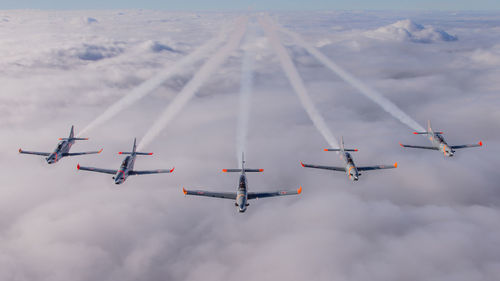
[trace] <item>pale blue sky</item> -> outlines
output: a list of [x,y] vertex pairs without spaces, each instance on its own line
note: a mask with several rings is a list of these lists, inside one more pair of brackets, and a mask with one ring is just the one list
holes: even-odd
[[369,0],[310,0],[306,1],[294,0],[259,0],[249,1],[227,0],[109,0],[82,0],[78,1],[66,0],[0,0],[0,9],[116,9],[137,8],[152,9],[175,10],[241,10],[251,7],[258,10],[296,10],[349,9],[386,10],[496,10],[500,10],[500,0],[381,0],[377,1]]

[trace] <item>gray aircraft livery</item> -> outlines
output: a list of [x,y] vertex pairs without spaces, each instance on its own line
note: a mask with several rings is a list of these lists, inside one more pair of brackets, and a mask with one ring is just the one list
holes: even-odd
[[235,206],[238,207],[238,211],[241,213],[245,212],[248,206],[247,200],[271,197],[290,195],[296,195],[301,193],[302,187],[296,190],[288,190],[269,192],[248,192],[248,184],[246,176],[246,172],[263,172],[263,169],[249,169],[244,166],[245,162],[243,158],[242,163],[242,169],[223,169],[222,172],[241,172],[239,180],[239,184],[238,188],[236,192],[211,192],[199,190],[187,190],[183,187],[183,191],[185,195],[190,195],[212,197],[218,198],[235,200]]
[[301,163],[302,166],[308,168],[324,169],[329,170],[345,172],[350,180],[354,181],[358,180],[360,175],[359,171],[363,171],[383,169],[389,169],[397,167],[397,162],[393,165],[385,165],[371,166],[357,167],[354,163],[352,157],[348,151],[354,152],[359,150],[355,149],[344,149],[344,142],[341,136],[340,148],[336,149],[323,149],[326,151],[340,151],[340,158],[344,161],[345,165],[344,167],[323,166],[317,165],[313,165]]
[[58,144],[56,148],[52,153],[46,152],[41,152],[25,151],[20,148],[18,153],[25,154],[31,154],[35,155],[46,156],[46,160],[49,165],[55,163],[64,157],[70,156],[74,156],[90,154],[97,154],[103,151],[101,150],[97,151],[83,152],[71,153],[69,152],[72,146],[76,140],[88,140],[88,138],[74,138],[74,128],[72,125],[70,132],[69,138],[59,138],[60,142]]
[[135,161],[137,155],[152,155],[153,153],[136,152],[136,138],[134,140],[133,148],[131,152],[119,152],[119,154],[123,154],[127,155],[124,160],[123,160],[119,170],[103,169],[91,167],[83,167],[78,164],[77,167],[78,170],[84,170],[89,171],[109,174],[113,174],[114,176],[113,178],[116,184],[122,184],[126,180],[128,176],[133,175],[157,174],[160,173],[171,173],[175,170],[173,168],[169,170],[165,169],[151,170],[147,170],[139,171],[133,170]]
[[455,153],[455,149],[458,149],[483,146],[481,141],[476,144],[472,144],[460,145],[452,146],[448,145],[443,136],[442,137],[443,132],[434,132],[431,126],[431,123],[429,119],[426,132],[415,132],[412,134],[421,135],[427,135],[427,136],[432,144],[432,146],[420,146],[400,144],[400,146],[405,147],[423,149],[435,150],[440,151],[444,154],[444,156],[452,157]]

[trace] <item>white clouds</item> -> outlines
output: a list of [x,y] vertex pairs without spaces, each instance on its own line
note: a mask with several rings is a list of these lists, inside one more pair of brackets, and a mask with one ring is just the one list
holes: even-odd
[[[91,140],[74,145],[75,152],[104,146],[102,155],[65,159],[51,167],[35,156],[17,155],[17,148],[52,151],[58,137],[63,137],[74,122],[77,132],[114,102],[164,68],[173,64],[218,34],[220,27],[234,21],[235,14],[200,14],[147,11],[60,12],[8,11],[1,14],[10,21],[1,24],[0,71],[1,180],[0,195],[0,280],[220,280],[243,276],[248,280],[447,280],[495,280],[499,274],[500,200],[497,156],[500,152],[498,82],[495,58],[500,40],[495,17],[444,16],[438,13],[410,16],[425,26],[441,26],[461,38],[452,44],[418,44],[406,41],[369,39],[359,34],[397,21],[401,16],[382,13],[341,14],[307,13],[274,15],[278,23],[299,34],[309,42],[332,42],[321,46],[321,52],[376,89],[421,123],[430,118],[437,129],[444,131],[450,145],[484,140],[485,147],[458,151],[454,159],[445,159],[435,152],[402,150],[397,141],[427,145],[426,140],[412,135],[410,131],[292,42],[284,42],[311,97],[331,129],[344,135],[348,144],[361,150],[353,156],[359,165],[398,161],[398,170],[365,174],[358,183],[349,183],[342,174],[301,169],[299,160],[335,165],[340,163],[336,155],[322,152],[324,143],[301,106],[263,32],[257,31],[255,44],[243,44],[256,54],[246,157],[250,165],[265,169],[265,173],[249,176],[250,190],[304,187],[300,197],[253,201],[245,215],[237,214],[231,201],[182,197],[181,186],[233,191],[238,178],[220,173],[220,169],[233,167],[241,67],[243,51],[234,52],[205,82],[198,93],[151,146],[154,157],[137,159],[136,168],[150,169],[177,166],[174,174],[131,178],[117,189],[107,175],[77,173],[76,162],[116,169],[121,159],[115,152],[129,149],[133,136],[141,137],[158,115],[201,66],[201,62],[185,68],[148,96],[89,133]],[[101,61],[81,60],[76,54],[86,45],[103,47]],[[89,16],[99,21],[89,25],[63,24]],[[157,43],[180,52],[151,50]],[[115,47],[121,50],[112,56],[106,54]],[[64,50],[64,60],[52,55]],[[359,49],[342,43],[356,41]]]
[[424,26],[420,24],[414,22],[408,19],[406,19],[394,23],[365,33],[367,36],[379,39],[386,39],[404,41],[409,41],[419,43],[429,43],[437,41],[455,41],[459,39],[457,37],[449,34],[443,30],[437,29],[431,26]]

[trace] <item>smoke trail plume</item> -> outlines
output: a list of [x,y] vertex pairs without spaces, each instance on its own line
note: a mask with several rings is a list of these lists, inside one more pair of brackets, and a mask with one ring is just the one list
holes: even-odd
[[226,59],[231,53],[237,49],[242,38],[245,33],[248,20],[248,17],[243,17],[237,22],[236,27],[230,36],[229,41],[214,55],[206,62],[167,107],[147,132],[137,147],[139,151],[146,146],[156,138],[159,134],[170,122],[184,107],[191,99],[203,84],[210,76]]
[[358,79],[331,60],[314,47],[309,44],[302,39],[301,39],[299,35],[291,31],[285,29],[281,27],[280,30],[289,35],[294,39],[296,43],[306,49],[309,53],[334,72],[345,81],[361,92],[364,95],[383,108],[387,112],[404,124],[416,131],[426,131],[425,129],[393,103],[376,90],[371,88]]
[[[239,113],[237,127],[237,161],[241,169],[242,160],[242,156],[246,148],[246,142],[248,131],[249,116],[251,103],[251,96],[253,89],[253,78],[255,54],[251,46],[246,45],[244,49],[245,50],[243,58],[241,74],[241,80],[239,100]],[[245,39],[245,43],[250,45],[255,37],[255,25],[251,25]]]
[[211,53],[217,47],[223,42],[227,35],[227,28],[224,28],[217,36],[204,44],[193,52],[171,65],[148,80],[142,83],[125,96],[112,105],[82,130],[78,133],[78,137],[84,134],[112,118],[116,115],[156,89],[173,75]]
[[338,142],[329,129],[321,115],[317,110],[308,93],[303,81],[300,76],[293,62],[285,48],[283,47],[275,33],[274,28],[268,15],[264,17],[259,18],[259,22],[263,28],[280,61],[283,69],[291,84],[299,98],[299,99],[314,125],[331,147],[336,148],[338,147]]

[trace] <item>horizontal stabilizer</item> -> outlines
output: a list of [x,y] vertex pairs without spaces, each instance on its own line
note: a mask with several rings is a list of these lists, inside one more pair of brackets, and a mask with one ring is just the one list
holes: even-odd
[[[222,169],[222,172],[242,172],[242,169]],[[245,168],[244,171],[247,172],[262,172],[265,170],[263,169],[249,169]]]
[[59,138],[59,140],[65,140],[69,141],[76,140],[87,140],[90,138]]
[[[137,155],[153,155],[153,153],[137,152],[134,153]],[[118,152],[118,154],[130,155],[134,152]]]
[[[413,132],[413,134],[417,135],[422,134],[429,134],[429,132]],[[434,134],[444,134],[444,132],[434,132]]]
[[[357,149],[344,149],[344,151],[356,152],[359,150]],[[324,149],[324,151],[341,151],[341,149]]]

